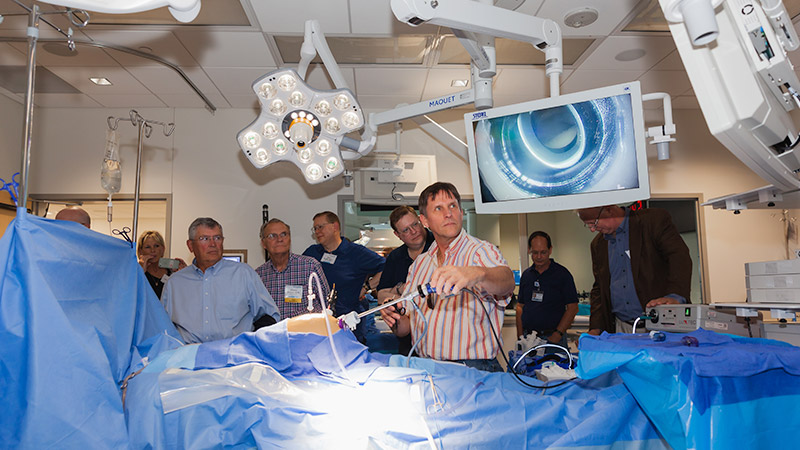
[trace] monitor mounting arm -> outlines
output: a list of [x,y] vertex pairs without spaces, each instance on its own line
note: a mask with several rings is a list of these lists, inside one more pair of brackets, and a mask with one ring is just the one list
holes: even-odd
[[378,126],[472,103],[479,109],[492,107],[491,79],[496,73],[495,65],[494,38],[499,37],[527,42],[545,53],[545,73],[549,77],[551,97],[559,95],[559,78],[563,68],[560,28],[554,21],[512,11],[474,0],[392,0],[391,5],[394,15],[402,22],[415,26],[425,23],[450,27],[471,56],[473,85],[470,89],[409,105],[401,105],[391,110],[370,114],[367,126],[376,132]]

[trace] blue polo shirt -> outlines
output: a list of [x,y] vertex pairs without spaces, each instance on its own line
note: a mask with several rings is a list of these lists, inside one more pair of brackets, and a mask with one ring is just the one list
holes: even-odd
[[367,276],[383,271],[385,259],[370,249],[343,239],[338,248],[329,254],[334,255],[325,257],[327,252],[321,244],[313,244],[305,250],[303,255],[313,257],[320,262],[331,289],[335,288],[337,292],[336,311],[337,316],[353,311],[362,312],[366,310],[366,305],[359,305],[359,295]]
[[[567,304],[578,302],[576,287],[571,273],[563,266],[551,259],[550,266],[541,275],[532,265],[521,274],[518,301],[523,306],[522,321],[524,332],[535,331],[539,332],[555,330],[564,314]],[[543,291],[543,298],[541,302],[535,301],[532,296],[537,289]]]
[[[395,249],[386,257],[386,261],[377,290],[394,287],[400,283],[405,283],[410,265],[415,261],[408,255],[408,246],[404,244]],[[427,251],[433,242],[434,238],[432,232],[426,229],[426,241],[423,249],[423,253]]]

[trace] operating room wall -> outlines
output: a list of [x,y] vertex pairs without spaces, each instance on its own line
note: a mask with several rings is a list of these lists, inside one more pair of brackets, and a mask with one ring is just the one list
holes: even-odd
[[[651,189],[653,196],[688,196],[699,194],[702,201],[763,186],[768,184],[737,159],[710,134],[701,110],[674,110],[674,120],[678,129],[677,141],[671,144],[671,159],[664,161],[657,161],[654,147],[648,146],[647,150]],[[704,207],[703,216],[706,267],[710,301],[745,301],[744,262],[785,259],[785,242],[780,211],[766,210],[750,210],[738,215]],[[554,257],[582,273],[575,278],[579,291],[591,286],[590,254],[588,244],[592,237],[581,225],[572,212],[560,212],[539,226],[528,217],[529,232],[552,223],[554,247]],[[455,135],[464,138],[463,109],[434,113],[433,118]],[[439,164],[441,179],[443,166],[453,177],[453,181],[464,194],[472,194],[471,181],[466,179],[467,165],[458,165],[456,157],[451,157],[447,165]],[[403,149],[420,147],[432,139],[418,130],[410,130],[403,135]],[[645,114],[646,126],[654,126],[664,121],[661,110],[646,110]],[[798,217],[798,210],[790,210],[789,217]],[[792,249],[800,245],[795,241],[789,244]]]
[[[256,117],[256,112],[248,109],[219,110],[214,116],[201,109],[139,109],[144,116],[155,120],[176,121],[176,131],[171,138],[163,137],[157,128],[146,142],[142,175],[142,193],[173,193],[172,230],[172,255],[189,258],[185,245],[186,227],[196,216],[211,215],[220,220],[225,228],[226,249],[248,249],[249,264],[256,266],[263,261],[257,235],[263,204],[269,204],[270,217],[282,217],[293,227],[293,248],[297,253],[313,242],[309,228],[313,214],[324,209],[336,210],[338,194],[352,194],[352,189],[344,187],[341,178],[315,186],[306,185],[299,172],[290,164],[280,164],[258,171],[243,158],[234,139],[235,134]],[[37,112],[31,187],[32,193],[102,193],[99,182],[99,167],[103,154],[107,115],[127,116],[129,109],[74,109],[40,108]],[[678,110],[675,115],[679,140],[672,145],[672,159],[657,162],[654,149],[648,149],[653,194],[685,194],[700,193],[707,199],[764,185],[763,181],[735,158],[708,133],[701,112],[694,110]],[[709,283],[712,301],[741,301],[745,297],[743,264],[748,261],[781,259],[785,256],[782,224],[772,211],[748,211],[736,216],[728,212],[705,209],[704,219]],[[465,196],[473,194],[467,163],[406,120],[401,142],[404,154],[436,154],[439,179],[453,182]],[[566,213],[555,234],[556,255],[588,263],[588,249],[584,244],[586,233],[574,217]],[[121,156],[123,163],[123,193],[133,193],[136,133],[131,124],[122,122]],[[457,136],[464,138],[463,109],[435,114],[434,118]],[[383,127],[379,146],[393,147],[392,127]],[[660,111],[648,112],[648,124],[660,120]],[[501,247],[513,250],[518,244],[498,242]],[[505,255],[510,260],[519,259],[517,255]]]

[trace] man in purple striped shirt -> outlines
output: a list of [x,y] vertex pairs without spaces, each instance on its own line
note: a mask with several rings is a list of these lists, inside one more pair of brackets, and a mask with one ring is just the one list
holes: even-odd
[[[262,225],[260,232],[261,244],[268,253],[268,260],[260,266],[256,270],[280,311],[282,319],[289,318],[309,312],[307,308],[308,280],[311,273],[315,273],[319,276],[323,297],[327,297],[329,290],[329,286],[321,266],[319,262],[313,258],[292,253],[290,227],[279,219],[274,218]],[[313,303],[314,311],[321,312],[319,293],[315,283],[313,287],[316,298]]]

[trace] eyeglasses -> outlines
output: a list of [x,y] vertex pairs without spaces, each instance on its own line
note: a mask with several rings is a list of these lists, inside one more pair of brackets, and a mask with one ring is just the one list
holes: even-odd
[[289,235],[288,232],[284,231],[285,232],[277,233],[270,233],[266,235],[266,238],[270,240],[274,240],[278,238],[284,239]]
[[224,237],[220,235],[215,235],[213,236],[201,236],[196,238],[197,241],[205,243],[212,240],[216,243],[219,243],[223,241]]
[[330,223],[326,223],[319,225],[314,226],[311,228],[312,232],[315,232],[323,228],[328,225],[329,225],[333,224],[329,222]]
[[405,235],[409,234],[414,230],[418,230],[421,226],[421,222],[418,220],[411,224],[407,227],[402,230],[398,230],[400,234]]
[[605,207],[601,207],[599,212],[596,218],[593,223],[588,223],[584,222],[584,227],[585,227],[591,230],[596,229],[597,227],[603,211]]

